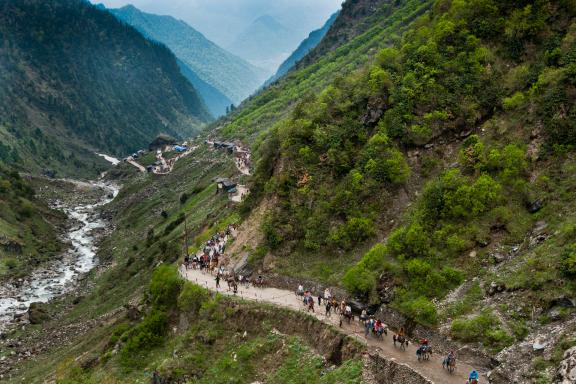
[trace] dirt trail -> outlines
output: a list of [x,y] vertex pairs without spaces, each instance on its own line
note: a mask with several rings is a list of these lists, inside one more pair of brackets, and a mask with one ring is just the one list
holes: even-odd
[[237,192],[233,194],[230,195],[230,200],[234,202],[240,203],[249,192],[249,189],[244,185],[237,185]]
[[132,159],[128,159],[127,162],[137,168],[140,172],[145,173],[146,173],[146,169],[143,166]]
[[[408,366],[421,375],[434,383],[443,384],[466,384],[468,374],[473,368],[466,364],[459,362],[456,372],[451,374],[444,370],[441,365],[443,356],[433,355],[429,361],[418,362],[416,358],[416,346],[411,344],[403,351],[392,344],[392,332],[388,332],[388,336],[384,336],[384,340],[377,340],[372,336],[364,338],[364,328],[357,320],[348,325],[345,321],[341,331],[354,337],[385,358]],[[305,311],[303,304],[299,298],[295,296],[294,292],[275,288],[257,288],[240,286],[237,296],[247,300],[272,304],[298,311]],[[186,270],[182,267],[180,271],[181,275],[188,280],[213,291],[228,295],[234,295],[227,288],[226,283],[221,280],[221,288],[216,288],[214,276],[195,270]],[[321,321],[338,326],[339,316],[334,314],[327,318],[324,314],[324,308],[316,308],[315,316]],[[481,383],[489,383],[484,372],[481,376]]]

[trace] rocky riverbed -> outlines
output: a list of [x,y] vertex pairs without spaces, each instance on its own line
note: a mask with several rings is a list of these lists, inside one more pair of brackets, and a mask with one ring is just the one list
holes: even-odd
[[53,208],[61,210],[67,214],[70,223],[66,232],[63,236],[63,240],[69,244],[67,251],[51,262],[33,271],[27,277],[5,282],[0,285],[0,332],[11,326],[29,321],[28,311],[32,303],[45,303],[56,297],[71,291],[79,280],[97,264],[96,252],[98,240],[107,227],[99,212],[98,208],[112,201],[117,195],[119,188],[112,184],[102,182],[88,183],[66,180],[52,181],[37,189],[40,196],[50,202]]

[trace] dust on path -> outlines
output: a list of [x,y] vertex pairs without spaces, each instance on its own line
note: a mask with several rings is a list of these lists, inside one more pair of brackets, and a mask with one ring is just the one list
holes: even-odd
[[[403,352],[399,347],[394,347],[392,339],[392,331],[385,335],[383,340],[377,340],[372,336],[364,338],[364,328],[358,321],[354,321],[350,324],[344,323],[341,331],[357,339],[366,345],[373,351],[385,358],[407,366],[416,372],[434,383],[443,384],[461,384],[466,383],[469,373],[474,367],[459,361],[456,373],[450,374],[441,367],[444,356],[434,355],[427,361],[418,362],[416,356],[417,345],[411,344]],[[239,290],[237,296],[247,300],[276,305],[296,311],[307,311],[300,299],[291,291],[274,288],[260,288],[239,286]],[[234,294],[226,288],[226,283],[221,284],[221,288],[216,288],[215,278],[211,275],[197,270],[185,270],[182,266],[179,273],[186,279],[203,287],[222,294],[234,296]],[[339,316],[333,313],[331,317],[324,316],[324,307],[316,308],[314,316],[324,322],[338,327]],[[486,372],[481,372],[481,382],[488,383]]]

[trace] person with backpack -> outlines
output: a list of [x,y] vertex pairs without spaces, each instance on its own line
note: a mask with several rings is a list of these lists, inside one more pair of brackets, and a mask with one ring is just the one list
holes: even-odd
[[472,370],[469,375],[469,377],[468,384],[477,384],[479,383],[478,378],[479,380],[479,375],[477,371],[476,370]]
[[326,317],[331,317],[331,309],[332,305],[330,301],[328,300],[327,302],[325,299],[326,305],[325,307],[326,311]]

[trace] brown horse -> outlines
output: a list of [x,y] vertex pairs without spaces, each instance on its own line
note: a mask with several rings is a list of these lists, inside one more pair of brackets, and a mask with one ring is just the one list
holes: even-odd
[[408,345],[408,341],[404,335],[393,334],[393,343],[395,347],[397,342],[400,344],[400,347],[403,351]]
[[229,292],[234,286],[234,285],[238,285],[236,283],[236,279],[234,275],[231,275],[227,277],[226,280],[228,287]]
[[442,364],[444,366],[442,367],[447,369],[449,373],[453,373],[455,371],[456,367],[456,359],[453,355],[445,358]]

